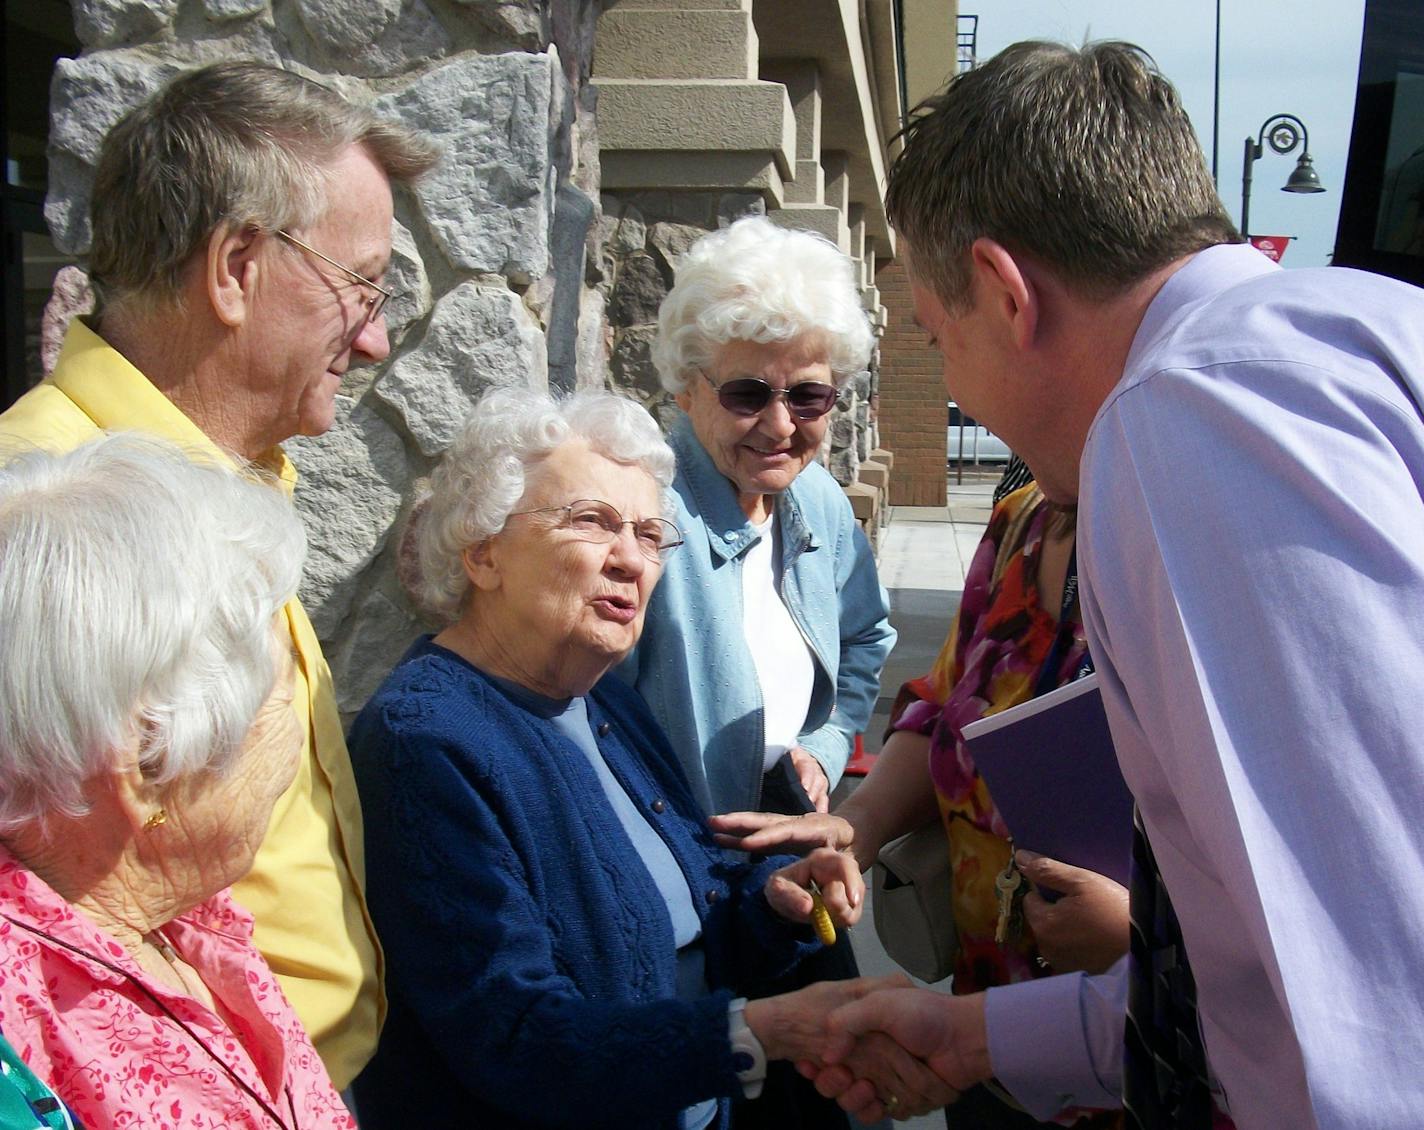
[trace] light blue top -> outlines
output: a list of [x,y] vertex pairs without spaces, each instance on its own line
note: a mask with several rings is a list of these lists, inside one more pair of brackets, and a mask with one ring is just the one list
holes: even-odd
[[[615,672],[638,689],[669,736],[701,804],[716,813],[758,808],[765,744],[761,690],[743,628],[741,565],[746,551],[759,537],[737,502],[735,486],[720,473],[683,416],[668,436],[677,456],[674,519],[686,541],[671,557],[650,603],[640,644]],[[823,765],[832,788],[840,779],[856,736],[868,724],[878,693],[880,671],[896,638],[871,551],[840,486],[820,464],[811,463],[777,499],[776,513],[782,537],[781,597],[811,649],[816,671],[809,711],[799,741]]]
[[[1418,406],[1424,373],[1424,292],[1391,280],[1343,269],[1281,271],[1248,246],[1221,246],[1202,252],[1168,280],[1139,327],[1121,383],[1097,413],[1082,459],[1078,545],[1085,619],[1117,751],[1180,919],[1196,980],[1208,1058],[1239,1128],[1417,1128],[1424,1105],[1424,664],[1424,429]],[[1056,979],[989,992],[990,1049],[998,1076],[1035,1114],[1118,1090],[1120,1078],[1119,968],[1105,978]]]

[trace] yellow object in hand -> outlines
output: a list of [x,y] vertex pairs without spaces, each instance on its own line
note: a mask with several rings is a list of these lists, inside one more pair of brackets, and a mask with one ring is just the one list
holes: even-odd
[[810,891],[813,902],[811,920],[818,938],[823,945],[830,946],[835,944],[837,936],[834,924],[822,898],[818,885],[812,879],[810,887]]

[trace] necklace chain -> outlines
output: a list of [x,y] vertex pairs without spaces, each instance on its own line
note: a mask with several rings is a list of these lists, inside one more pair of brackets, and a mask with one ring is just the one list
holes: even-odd
[[160,928],[152,931],[143,937],[143,941],[160,956],[177,979],[178,986],[183,992],[205,1004],[213,1003],[211,992],[193,970],[201,988],[196,990],[186,970],[192,968],[179,955],[169,939]]

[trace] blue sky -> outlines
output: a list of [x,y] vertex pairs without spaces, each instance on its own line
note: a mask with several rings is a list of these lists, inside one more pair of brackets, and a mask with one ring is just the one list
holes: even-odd
[[[1307,195],[1280,192],[1299,154],[1277,155],[1268,148],[1255,166],[1251,203],[1251,228],[1254,233],[1294,236],[1282,266],[1297,267],[1326,265],[1333,246],[1352,119],[1365,0],[1221,0],[1221,80],[1218,184],[1223,201],[1236,223],[1240,223],[1243,141],[1256,136],[1266,118],[1284,111],[1302,118],[1309,132],[1311,153],[1326,193]],[[1088,39],[1126,39],[1145,48],[1180,91],[1210,161],[1213,117],[1215,0],[961,0],[960,12],[978,14],[978,55],[983,60],[1017,39],[1042,38],[1078,43]]]

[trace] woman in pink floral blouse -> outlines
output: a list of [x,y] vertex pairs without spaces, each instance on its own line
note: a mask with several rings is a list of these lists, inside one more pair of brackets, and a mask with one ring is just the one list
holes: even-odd
[[24,1061],[89,1128],[330,1128],[354,1126],[303,1029],[251,939],[251,919],[224,890],[248,870],[276,802],[293,778],[301,751],[287,632],[273,630],[299,575],[305,541],[281,492],[155,442],[117,435],[58,456],[27,452],[0,469],[0,876],[0,1029]]

